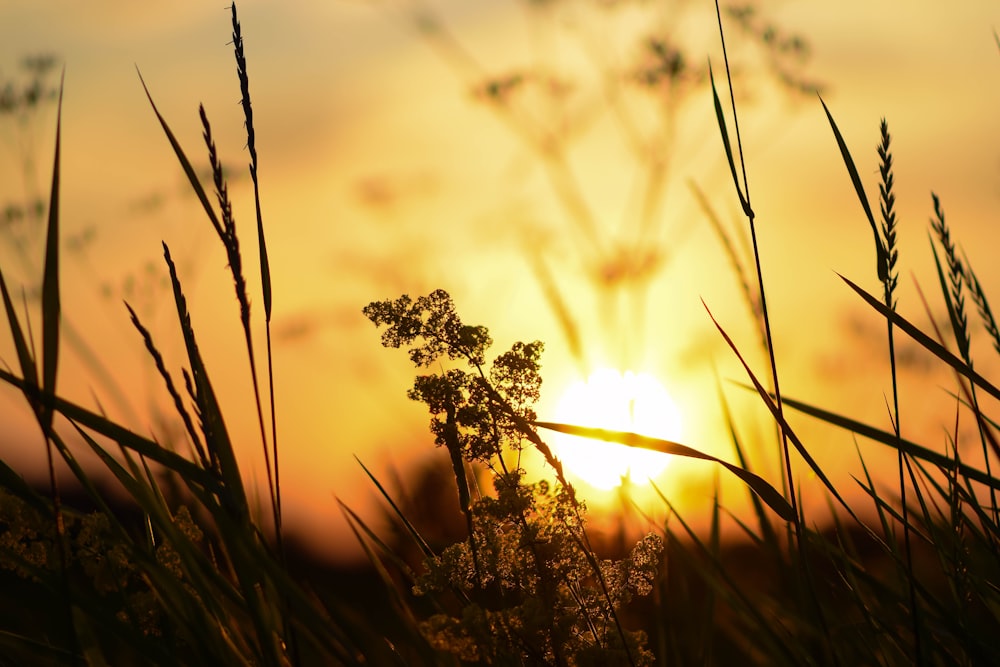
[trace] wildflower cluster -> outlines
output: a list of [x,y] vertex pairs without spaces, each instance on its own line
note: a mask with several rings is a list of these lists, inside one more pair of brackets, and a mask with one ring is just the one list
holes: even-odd
[[[541,343],[517,343],[507,352],[498,356],[486,372],[486,351],[492,342],[486,328],[463,325],[448,294],[440,289],[427,296],[372,303],[363,312],[374,324],[386,327],[381,340],[388,347],[408,347],[411,360],[422,368],[446,358],[463,362],[465,367],[442,368],[439,373],[418,376],[408,396],[427,404],[432,415],[431,428],[438,445],[449,449],[458,488],[459,502],[467,520],[468,538],[426,558],[426,571],[415,579],[414,594],[432,598],[440,611],[421,622],[421,630],[432,646],[465,661],[493,664],[581,665],[650,664],[643,633],[624,630],[617,615],[622,605],[651,591],[663,542],[655,535],[646,535],[622,561],[599,560],[590,547],[585,528],[585,508],[556,466],[557,485],[526,482],[519,455],[526,444],[540,448],[547,459],[558,463],[530,425],[536,417],[532,406],[539,397]],[[479,465],[492,473],[493,493],[484,493],[469,483],[468,467]]]
[[12,571],[21,578],[37,580],[36,572],[47,568],[54,559],[54,531],[51,517],[45,517],[36,509],[4,489],[0,489],[0,568]]
[[[135,545],[125,541],[113,530],[108,515],[102,512],[77,513],[68,511],[65,515],[70,570],[81,576],[76,580],[94,595],[117,606],[116,617],[124,623],[131,624],[144,636],[161,636],[164,620],[162,603],[143,575],[136,561]],[[57,540],[52,518],[13,494],[0,489],[0,569],[12,571],[21,578],[35,582],[42,582],[56,573],[58,565]],[[161,568],[191,592],[178,553],[169,541],[159,540],[153,547],[151,556]],[[174,524],[185,538],[196,544],[201,544],[203,534],[186,507],[181,506],[173,517]]]

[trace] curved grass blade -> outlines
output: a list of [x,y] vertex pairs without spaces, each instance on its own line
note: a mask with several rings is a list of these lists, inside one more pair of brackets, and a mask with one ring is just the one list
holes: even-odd
[[[732,441],[740,467],[747,470],[751,467],[748,464],[744,449],[738,434],[728,402],[722,390],[717,373],[716,374],[717,388],[724,419]],[[750,499],[752,503],[763,541],[777,552],[780,547],[775,532],[758,496],[750,493]]]
[[0,271],[0,294],[3,300],[9,326],[15,347],[23,379],[18,385],[34,409],[38,396],[38,377],[37,368],[18,316],[10,297],[2,271]]
[[41,495],[18,473],[5,462],[0,459],[0,488],[21,500],[40,513],[47,513],[50,508],[45,498]]
[[355,459],[359,465],[376,487],[381,495],[389,504],[395,514],[402,522],[405,528],[423,554],[425,558],[433,558],[435,555],[432,549],[405,515],[388,492],[374,475],[362,462],[356,455]]
[[[852,478],[862,492],[869,496],[878,512],[892,518],[895,523],[903,526],[904,518],[902,512],[891,505],[880,492],[869,483],[862,482],[858,477],[852,475]],[[927,544],[934,544],[933,540],[915,523],[911,519],[906,522],[913,534]],[[896,561],[898,565],[905,567],[901,556],[893,551],[891,555]],[[889,544],[888,539],[884,544]]]
[[783,398],[784,402],[795,410],[894,448],[898,448],[909,456],[926,461],[945,470],[956,471],[962,476],[995,489],[1000,489],[1000,480],[966,464],[905,439],[897,439],[896,435],[850,418],[789,398]]
[[944,346],[935,341],[917,327],[878,300],[844,276],[837,274],[871,306],[935,356],[961,374],[995,398],[1000,399],[1000,390],[985,378],[974,371],[961,359],[947,350]]
[[885,282],[889,277],[889,259],[887,251],[883,243],[870,206],[854,162],[845,141],[821,95],[820,100],[832,129],[846,167],[859,200],[873,231],[877,253],[877,274],[880,282]]
[[[860,448],[857,438],[853,438],[856,452],[864,474],[868,487],[875,490],[875,484],[862,454]],[[873,504],[876,510],[882,530],[882,534],[887,536],[892,534],[889,523],[881,505],[877,502]],[[886,544],[892,548],[894,553],[897,546],[895,540],[890,540]],[[831,514],[837,522],[838,527],[841,524],[832,511]]]
[[783,414],[782,410],[756,377],[732,340],[705,304],[707,311],[713,323],[744,368],[758,394],[784,433],[816,476],[849,514],[860,523],[862,523],[819,465],[808,451],[797,435],[788,423]]
[[[380,571],[385,571],[381,558],[375,552],[375,548],[404,576],[408,584],[412,585],[417,577],[408,563],[390,546],[386,544],[382,538],[342,500],[337,496],[336,501],[356,538],[358,542],[364,549],[373,566]],[[410,615],[411,611],[405,608],[404,613]]]
[[223,228],[201,183],[195,171],[165,120],[159,112],[141,75],[137,68],[141,84],[159,122],[194,191],[218,234],[223,235]]
[[168,248],[164,242],[164,259],[167,264],[178,316],[194,381],[197,402],[205,438],[205,445],[218,464],[218,472],[221,478],[221,491],[230,503],[229,509],[244,519],[249,519],[249,508],[243,482],[231,440],[229,436],[221,410],[210,381],[197,344],[191,320],[176,269]]
[[627,432],[549,422],[531,422],[534,426],[571,435],[623,444],[627,446],[641,448],[668,454],[709,461],[720,464],[747,484],[774,512],[787,521],[795,521],[795,515],[790,505],[778,491],[761,477],[740,467],[685,445],[668,440]]
[[726,125],[724,114],[719,96],[718,97],[711,66],[709,71],[715,111],[727,158],[730,168],[734,184],[736,188],[742,209],[745,215],[752,220],[754,217],[753,213],[740,185],[733,156],[733,152]]
[[[413,575],[408,565],[391,550],[365,523],[357,514],[338,498],[337,501],[356,539],[363,549],[372,567],[380,578],[391,601],[396,614],[404,620],[404,628],[412,647],[417,648],[425,664],[434,664],[436,660],[433,651],[419,631],[419,622],[408,602],[404,599],[401,589],[395,582],[376,551],[376,549],[387,557],[390,561],[406,578],[408,583],[412,584]],[[391,642],[386,637],[385,641],[392,654],[400,664],[406,664],[404,660],[399,656]],[[435,600],[431,600],[436,610],[441,609]]]
[[[53,399],[55,411],[71,420],[96,432],[131,450],[176,472],[186,480],[214,492],[218,489],[218,480],[208,472],[188,460],[156,443],[82,407],[57,396]],[[0,368],[0,380],[26,391],[29,383]]]

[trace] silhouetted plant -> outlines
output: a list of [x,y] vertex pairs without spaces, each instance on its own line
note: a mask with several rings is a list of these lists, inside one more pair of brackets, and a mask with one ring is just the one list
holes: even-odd
[[[529,424],[536,418],[532,406],[539,396],[541,343],[517,343],[486,370],[486,353],[492,341],[485,327],[463,325],[447,292],[439,290],[427,296],[372,303],[363,310],[375,325],[386,327],[381,340],[386,347],[406,347],[417,368],[435,365],[444,359],[460,361],[460,367],[417,377],[408,396],[428,405],[435,442],[449,451],[457,487],[459,504],[466,517],[468,538],[426,557],[426,571],[415,579],[414,593],[439,598],[444,609],[423,620],[420,627],[432,646],[464,660],[488,664],[629,665],[652,664],[643,633],[623,630],[617,612],[635,596],[647,595],[652,589],[662,542],[656,534],[649,534],[621,561],[597,560],[585,531],[585,508],[563,476],[561,465]],[[529,445],[539,449],[555,473],[558,483],[525,483],[520,452]],[[493,495],[481,492],[466,468],[481,465],[492,473]]]

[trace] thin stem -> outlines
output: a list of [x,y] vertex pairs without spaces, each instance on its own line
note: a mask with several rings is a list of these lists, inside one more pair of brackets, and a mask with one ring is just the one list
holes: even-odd
[[274,469],[276,516],[276,528],[277,538],[284,559],[284,546],[282,538],[282,511],[279,464],[277,440],[276,419],[275,398],[273,366],[272,341],[270,319],[265,322],[267,369],[271,423],[271,435]]
[[[777,409],[779,417],[783,417],[782,399],[767,305],[755,224],[755,215],[750,204],[751,200],[743,153],[731,75],[718,0],[716,0],[716,10],[731,101],[740,166],[747,205],[746,210],[751,236],[751,242],[758,285],[761,315],[764,327],[764,333]],[[796,516],[799,516],[793,478],[787,437],[784,428],[780,428],[782,449],[781,453],[784,464],[783,476],[788,490],[788,499]],[[801,552],[802,547],[800,525],[798,517],[794,523],[796,538]]]
[[[887,331],[892,384],[893,406],[893,420],[894,434],[897,440],[898,472],[902,521],[904,534],[904,553],[906,565],[909,600],[914,641],[914,651],[917,664],[924,664],[924,660],[919,617],[919,608],[917,602],[913,564],[906,480],[904,474],[904,467],[910,478],[915,479],[909,457],[904,454],[902,446],[896,357],[894,343],[894,328],[891,320],[887,320]],[[885,299],[887,307],[894,309],[889,282],[885,282]],[[891,536],[887,535],[885,539],[889,540]]]
[[[897,461],[904,543],[904,549],[915,658],[917,664],[924,664],[919,615],[915,585],[906,479],[904,473],[904,466],[914,484],[914,491],[919,493],[909,459],[902,447],[898,381],[894,339],[894,329],[892,321],[887,319],[887,334],[892,386],[894,432],[897,444]],[[893,191],[892,155],[890,151],[891,138],[886,121],[883,117],[880,127],[881,140],[877,150],[880,161],[880,210],[882,218],[881,228],[885,251],[880,257],[884,263],[884,301],[886,308],[895,311],[896,307],[895,291],[897,284],[896,263],[898,256],[896,245],[896,227],[897,223],[894,207],[895,197]],[[891,536],[887,534],[885,539],[890,540]]]
[[755,224],[755,215],[752,208],[734,93],[719,4],[716,0],[715,5],[733,116],[737,142],[737,147],[746,205],[744,209],[749,225],[763,321],[775,398],[776,415],[779,421],[781,437],[781,452],[784,463],[784,473],[787,478],[788,499],[795,515],[793,526],[804,586],[808,590],[815,613],[821,627],[826,646],[825,650],[835,664],[839,663],[836,653],[833,649],[828,626],[813,583],[808,558],[805,552],[801,518],[792,473],[791,461],[785,424],[780,387],[765,291]]

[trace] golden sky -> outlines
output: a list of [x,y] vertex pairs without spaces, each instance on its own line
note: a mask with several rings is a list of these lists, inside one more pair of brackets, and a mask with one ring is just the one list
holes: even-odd
[[[705,313],[702,298],[763,371],[736,281],[686,182],[696,181],[725,221],[739,223],[707,86],[693,83],[676,104],[667,183],[646,242],[662,260],[637,310],[621,289],[602,301],[593,283],[597,261],[583,248],[580,222],[565,214],[539,159],[518,136],[519,128],[474,99],[473,86],[485,76],[429,43],[410,21],[415,2],[307,1],[292,3],[244,2],[239,5],[254,105],[263,210],[274,282],[278,419],[286,505],[294,523],[318,546],[345,542],[334,494],[377,516],[354,454],[379,470],[410,467],[433,453],[422,408],[404,398],[412,376],[403,353],[383,350],[360,310],[369,301],[444,287],[452,293],[465,320],[490,326],[500,352],[516,339],[547,341],[543,418],[576,370],[529,260],[532,248],[543,258],[582,328],[591,363],[609,363],[609,344],[632,344],[632,363],[660,376],[686,416],[686,443],[729,458],[720,430],[715,376],[744,380]],[[252,289],[256,289],[252,199],[227,9],[193,0],[141,8],[127,2],[48,3],[9,0],[0,7],[0,76],[12,78],[23,55],[54,53],[66,66],[63,131],[64,312],[130,399],[130,412],[117,405],[78,356],[65,351],[60,386],[66,396],[93,406],[92,388],[110,412],[144,433],[152,427],[150,405],[167,406],[120,301],[128,297],[178,370],[183,355],[159,258],[159,240],[167,241],[179,263],[201,345],[230,415],[230,428],[245,443],[246,468],[261,471],[245,358],[224,253],[193,197],[144,97],[136,68],[193,162],[206,165],[196,107],[203,102],[228,173]],[[878,123],[885,116],[893,133],[901,251],[901,312],[926,323],[910,279],[913,270],[929,295],[936,292],[927,237],[931,189],[942,197],[948,220],[987,289],[1000,283],[1000,265],[993,262],[1000,191],[1000,50],[994,37],[1000,6],[984,1],[952,5],[924,0],[900,6],[852,0],[840,3],[762,2],[759,17],[808,40],[812,55],[800,72],[820,83],[873,200],[876,195]],[[765,73],[747,38],[730,21],[731,58],[746,76],[737,80],[743,138],[785,391],[886,426],[883,332],[878,319],[858,308],[836,271],[875,291],[871,233],[853,192],[818,99],[787,94]],[[646,13],[606,9],[525,11],[525,3],[452,1],[428,5],[489,76],[530,69],[580,77],[566,122],[592,118],[572,139],[567,158],[597,226],[602,251],[626,245],[641,202],[643,176],[612,113],[585,97],[600,86],[600,67],[630,62],[637,48],[622,35],[656,33],[684,45],[692,68],[710,60],[720,77],[722,59],[709,6],[691,2],[647,3]],[[28,127],[0,118],[0,203],[49,189],[55,113],[51,106]],[[0,412],[6,428],[0,452],[27,470],[44,456],[19,395],[0,390]],[[918,433],[940,427],[941,383],[915,373],[908,426]],[[631,92],[623,100],[641,131],[659,128],[662,108]],[[7,236],[0,247],[3,272],[29,287],[41,272],[19,264]],[[766,421],[738,389],[727,388],[752,434],[768,437]],[[707,469],[678,466],[673,479],[697,504]],[[842,433],[823,440],[834,466],[853,441]],[[528,115],[542,113],[551,99],[525,100]],[[0,333],[0,357],[13,364],[12,343]],[[41,265],[37,243],[27,254]]]

